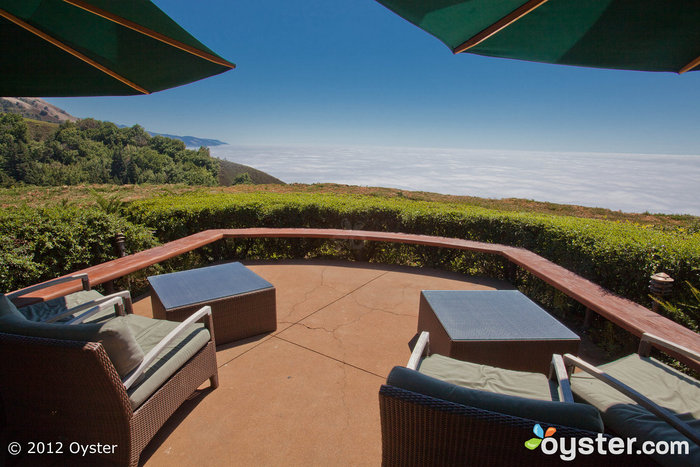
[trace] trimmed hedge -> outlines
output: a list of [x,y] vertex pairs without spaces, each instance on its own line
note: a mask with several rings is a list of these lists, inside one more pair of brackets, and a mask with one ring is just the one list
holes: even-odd
[[21,207],[0,210],[0,290],[11,291],[116,258],[113,243],[114,236],[120,232],[126,235],[126,252],[134,252],[156,246],[158,242],[147,227],[134,224],[115,214],[108,214],[96,208],[80,208],[73,206],[58,206],[50,208],[40,209]]
[[[229,194],[197,192],[178,196],[169,196],[133,202],[126,211],[131,220],[152,227],[161,241],[170,241],[205,229],[259,227],[359,228],[369,230],[402,232],[451,237],[523,247],[539,254],[621,295],[648,306],[648,281],[651,274],[663,270],[676,279],[677,285],[688,281],[697,285],[700,278],[700,234],[662,231],[636,224],[560,216],[500,211],[463,205],[349,195],[255,193],[251,194]],[[471,263],[470,270],[502,277],[504,266],[499,258],[480,255],[438,251],[417,247],[374,245],[364,251],[364,259],[380,261],[390,258],[394,261],[464,270],[465,263]],[[315,249],[318,256],[323,243],[307,241],[298,243],[297,252]],[[266,241],[267,255],[286,255],[290,252],[280,250],[279,242]],[[687,326],[697,330],[698,323],[683,322]],[[289,250],[289,241],[285,241],[283,249]]]
[[[0,283],[4,291],[10,291],[115,258],[112,242],[115,234],[120,231],[126,235],[128,252],[139,251],[204,230],[221,228],[274,227],[341,228],[402,232],[459,238],[525,247],[625,297],[649,307],[648,282],[650,274],[664,270],[676,279],[676,292],[672,301],[677,304],[692,302],[686,283],[700,285],[700,233],[665,231],[635,224],[521,212],[501,211],[465,205],[368,196],[301,193],[213,193],[203,190],[182,195],[160,197],[131,202],[117,213],[107,213],[97,208],[79,208],[67,205],[41,209],[22,207],[0,210]],[[440,268],[468,274],[479,274],[511,281],[530,296],[564,318],[582,319],[581,307],[567,297],[530,275],[513,267],[500,256],[412,245],[309,239],[241,239],[218,242],[155,267],[158,272],[194,267],[215,261],[236,258],[269,258],[332,257]],[[682,311],[667,311],[668,316],[695,331],[699,328],[697,313],[690,314]],[[126,284],[130,289],[138,288],[138,284]],[[614,338],[606,336],[605,341],[614,342]]]

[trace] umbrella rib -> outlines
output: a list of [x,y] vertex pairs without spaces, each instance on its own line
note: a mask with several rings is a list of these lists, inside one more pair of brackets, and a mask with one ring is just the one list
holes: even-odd
[[40,30],[0,8],[0,15],[20,27],[35,35],[95,68],[112,77],[139,92],[145,94],[150,94],[150,92],[110,69],[93,60],[76,50],[48,34]]
[[220,57],[188,45],[129,20],[94,6],[82,0],[62,0],[65,2],[127,28],[184,51],[203,59],[228,68],[235,68],[235,65]]
[[682,68],[678,71],[678,74],[682,74],[693,69],[699,65],[700,65],[700,56],[699,56],[688,64]]
[[479,44],[500,31],[531,12],[548,1],[549,0],[530,0],[495,23],[480,32],[454,49],[453,51],[455,54],[463,52]]

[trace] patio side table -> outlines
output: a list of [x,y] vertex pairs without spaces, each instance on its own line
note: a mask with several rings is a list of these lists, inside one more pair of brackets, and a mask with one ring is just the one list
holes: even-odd
[[273,285],[238,262],[218,265],[148,277],[152,292],[153,317],[175,321],[182,321],[204,305],[211,305],[216,345],[276,330],[276,291]]
[[577,354],[580,340],[578,336],[560,323],[548,313],[517,290],[498,290],[494,291],[422,291],[420,299],[418,331],[428,331],[430,335],[430,352],[466,361],[515,370],[538,372],[548,374],[552,353],[570,353]]

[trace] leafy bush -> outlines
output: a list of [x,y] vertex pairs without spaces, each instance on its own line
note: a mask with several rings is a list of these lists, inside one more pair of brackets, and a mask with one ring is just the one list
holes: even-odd
[[134,224],[113,214],[108,214],[98,209],[90,208],[78,208],[71,206],[59,206],[45,209],[17,208],[0,210],[0,290],[10,291],[46,280],[116,258],[113,243],[115,234],[120,232],[126,234],[127,252],[135,252],[156,246],[157,242],[149,230],[142,226]]
[[[207,229],[255,227],[295,227],[334,228],[361,223],[365,230],[392,231],[460,238],[527,248],[621,295],[648,306],[648,281],[651,274],[664,270],[678,281],[697,283],[700,276],[700,235],[684,232],[666,232],[630,223],[492,210],[470,206],[418,201],[396,198],[388,200],[367,196],[348,196],[296,193],[211,194],[202,191],[180,196],[169,196],[131,203],[127,211],[132,220],[153,227],[160,241],[169,241]],[[410,263],[453,268],[458,264],[480,264],[479,269],[490,274],[503,270],[503,262],[494,257],[465,260],[466,253],[449,253],[414,247],[403,247],[411,250],[398,255]],[[366,259],[396,256],[397,246],[367,246]]]
[[[333,195],[310,193],[216,193],[201,190],[182,195],[168,195],[124,204],[118,198],[97,198],[98,207],[80,209],[67,205],[44,209],[16,208],[0,211],[0,282],[5,290],[11,290],[114,258],[111,238],[120,231],[126,234],[129,253],[156,245],[151,229],[159,241],[167,242],[208,229],[262,227],[346,228],[411,233],[460,238],[527,248],[623,296],[648,306],[648,280],[652,273],[666,271],[678,283],[700,284],[700,234],[681,230],[665,231],[630,223],[487,209],[473,206],[357,195]],[[193,267],[224,259],[243,258],[295,258],[330,257],[440,268],[473,275],[478,274],[508,280],[563,319],[582,320],[582,307],[558,291],[531,275],[519,270],[500,256],[412,245],[375,242],[354,242],[319,239],[271,239],[228,240],[212,244],[157,266],[162,271]],[[692,329],[698,323],[696,310],[684,305],[693,301],[688,288],[678,287],[665,314]],[[593,323],[602,339],[612,347],[622,341],[609,323]]]

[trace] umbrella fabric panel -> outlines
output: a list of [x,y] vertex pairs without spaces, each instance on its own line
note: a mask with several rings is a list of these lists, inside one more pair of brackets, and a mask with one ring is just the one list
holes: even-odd
[[545,4],[470,50],[471,53],[542,62],[592,67],[653,71],[678,71],[700,55],[700,2],[692,2],[636,0],[610,1],[551,0]]
[[[216,56],[217,55],[206,46],[188,33],[169,17],[153,3],[147,0],[132,0],[128,1],[120,0],[90,0],[89,3],[103,10],[109,11],[121,17],[151,29],[192,47]],[[200,2],[193,2],[193,7],[198,7]]]
[[438,38],[452,50],[467,40],[496,22],[520,6],[524,0],[436,0],[432,1],[418,0],[379,0],[379,2],[399,15]]
[[[655,71],[679,71],[700,55],[700,2],[680,0],[549,0],[466,51],[476,54],[541,62],[593,67]],[[441,40],[453,51],[528,2],[524,0],[439,0],[429,1],[407,0],[378,0],[384,5]]]
[[[627,0],[613,2],[580,42],[563,57],[563,63],[582,64],[592,61],[592,57],[599,52],[598,63],[605,67],[617,64],[616,68],[635,69],[654,71],[678,71],[700,56],[700,2],[683,0],[665,1],[639,0],[635,1]],[[615,27],[622,24],[623,28]]]
[[[4,18],[0,23],[3,51],[3,69],[13,70],[14,76],[0,76],[0,89],[4,95],[30,95],[53,96],[86,95],[121,95],[160,91],[224,72],[233,67],[200,43],[148,0],[90,0],[87,8],[98,7],[141,30],[135,30],[60,0],[0,0],[0,8],[51,38],[68,47],[84,57],[124,78],[135,86],[122,83],[108,84],[99,74],[105,72],[95,68],[97,72],[86,69],[94,67],[72,56],[47,40],[40,38]],[[36,37],[28,39],[28,45],[17,50],[10,51],[17,38],[26,39],[28,35]],[[56,71],[47,89],[43,69]],[[12,87],[23,75],[28,77],[24,86]],[[32,65],[31,61],[42,61]],[[108,77],[116,81],[120,78]]]
[[[11,44],[11,47],[3,47],[0,69],[0,94],[6,96],[36,96],[113,95],[135,95],[134,89],[80,60],[67,54],[56,47],[50,46],[47,42],[0,17],[0,44]],[[37,51],[40,51],[41,59],[37,59]]]

